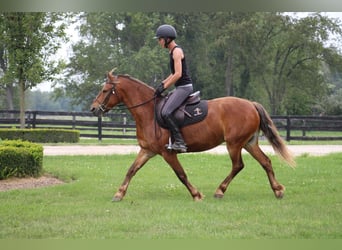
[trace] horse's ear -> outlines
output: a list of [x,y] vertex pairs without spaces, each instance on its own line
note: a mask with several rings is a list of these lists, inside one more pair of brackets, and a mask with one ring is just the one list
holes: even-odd
[[113,68],[110,72],[108,72],[107,76],[109,80],[113,81],[114,79],[114,75],[115,77],[114,72],[116,69],[117,68]]
[[113,68],[109,73],[110,75],[114,76],[114,72],[116,69],[117,68]]

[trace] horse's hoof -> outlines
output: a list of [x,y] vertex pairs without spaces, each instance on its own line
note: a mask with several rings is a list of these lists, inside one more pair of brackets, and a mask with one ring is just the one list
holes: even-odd
[[275,191],[275,195],[277,199],[282,199],[284,196],[284,191]]
[[202,193],[198,192],[199,193],[195,196],[193,198],[194,201],[202,201],[204,197],[204,195]]
[[112,202],[118,202],[122,200],[122,197],[118,197],[115,196],[112,198]]
[[274,190],[274,195],[275,193],[276,198],[281,199],[283,198],[285,190],[285,187],[282,185],[281,184],[278,188],[278,190]]
[[218,188],[215,193],[214,196],[215,198],[222,199],[224,195],[224,192],[219,188]]
[[214,196],[215,198],[222,199],[224,195],[222,194],[216,194],[215,192]]

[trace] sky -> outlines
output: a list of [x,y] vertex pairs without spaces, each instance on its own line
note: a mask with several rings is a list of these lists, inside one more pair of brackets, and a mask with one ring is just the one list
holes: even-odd
[[[70,38],[70,42],[63,44],[58,53],[57,52],[58,57],[63,59],[67,61],[68,59],[72,54],[72,44],[77,42],[79,39],[78,34],[79,33],[74,31],[78,29],[77,28],[78,24],[76,23],[71,25],[70,25],[67,30],[68,37]],[[38,85],[34,88],[33,87],[32,91],[38,90],[43,91],[52,91],[50,82],[45,82]],[[342,22],[342,12],[321,12],[321,14],[323,14],[331,18],[339,18]],[[315,12],[285,12],[286,14],[290,14],[300,18],[308,15]],[[342,47],[342,42],[338,41],[341,45]]]

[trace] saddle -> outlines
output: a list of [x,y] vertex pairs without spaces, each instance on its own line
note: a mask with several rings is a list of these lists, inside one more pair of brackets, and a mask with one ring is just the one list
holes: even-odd
[[[207,115],[208,111],[208,105],[206,100],[200,100],[200,93],[201,92],[197,91],[188,96],[188,97],[179,108],[174,111],[173,115],[177,124],[180,128],[189,125],[202,121]],[[155,112],[155,116],[158,124],[162,127],[168,129],[166,124],[161,116],[161,112],[164,106],[168,99],[172,95],[172,91],[170,93],[156,103]]]

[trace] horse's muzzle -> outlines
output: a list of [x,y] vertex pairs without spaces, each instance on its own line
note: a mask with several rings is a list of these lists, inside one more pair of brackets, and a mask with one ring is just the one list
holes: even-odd
[[90,111],[95,115],[93,116],[95,116],[99,117],[103,115],[103,110],[98,107],[99,108],[91,107]]

